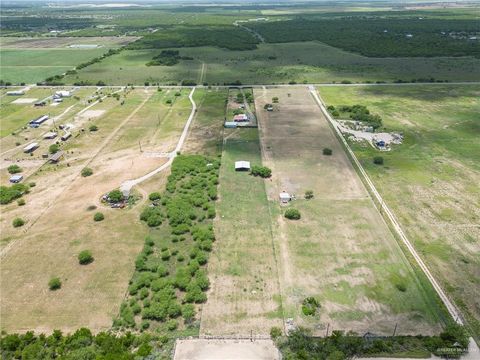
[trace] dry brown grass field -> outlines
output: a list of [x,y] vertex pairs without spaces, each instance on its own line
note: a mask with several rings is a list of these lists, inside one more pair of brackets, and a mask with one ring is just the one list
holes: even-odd
[[[259,111],[259,115],[263,162],[273,170],[272,181],[267,181],[267,190],[272,216],[272,227],[278,255],[280,279],[285,317],[293,319],[295,324],[311,327],[317,334],[325,334],[326,328],[352,330],[362,333],[368,331],[389,335],[398,323],[397,333],[408,334],[429,334],[439,332],[438,313],[433,299],[429,299],[393,236],[379,214],[339,143],[306,87],[290,87],[279,89],[255,89],[256,109],[263,109],[264,103],[271,103],[273,97],[278,97],[280,101],[273,112]],[[296,222],[283,218],[284,207],[279,205],[278,197],[281,190],[297,196],[288,206],[299,209],[303,217]],[[315,296],[319,301],[321,306],[315,317],[302,315],[301,302],[308,296]],[[313,190],[315,197],[311,200],[305,200],[303,196],[306,190]],[[321,151],[326,147],[333,150],[333,156],[324,156]]]
[[[30,194],[24,196],[27,205],[20,207],[15,203],[2,206],[2,242],[7,245],[2,254],[1,308],[2,330],[15,331],[34,330],[48,332],[54,329],[69,331],[85,326],[95,331],[109,328],[122,299],[133,269],[135,256],[140,251],[147,229],[137,217],[147,193],[140,188],[143,198],[132,207],[124,210],[110,209],[101,204],[100,197],[105,193],[119,186],[123,181],[144,175],[164,163],[167,158],[146,156],[146,152],[141,152],[138,143],[147,143],[154,133],[161,133],[161,142],[147,149],[154,151],[171,151],[190,110],[186,91],[178,96],[171,107],[166,104],[166,99],[174,96],[173,92],[137,89],[122,94],[125,105],[110,97],[88,110],[96,117],[72,116],[71,121],[86,126],[93,123],[100,129],[95,132],[78,132],[62,147],[67,152],[64,160],[58,165],[44,165],[26,180],[37,183]],[[85,266],[78,265],[77,254],[84,249],[91,250],[95,259],[92,264]],[[62,278],[62,288],[54,292],[48,290],[48,280],[55,276]],[[13,229],[11,223],[14,216],[23,216],[27,222],[22,228]],[[79,176],[81,169],[86,166],[93,168],[94,175],[86,178]],[[94,211],[101,211],[106,215],[103,222],[93,222]],[[97,205],[97,210],[87,211],[90,205]]]

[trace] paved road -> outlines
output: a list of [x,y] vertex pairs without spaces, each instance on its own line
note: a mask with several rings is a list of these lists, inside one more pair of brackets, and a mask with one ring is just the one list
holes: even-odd
[[[381,196],[372,182],[361,164],[345,139],[331,117],[319,96],[316,90],[313,86],[309,86],[310,91],[321,110],[333,127],[356,165],[374,197],[380,205],[380,211],[385,213],[392,225],[395,231],[409,251],[430,282],[447,309],[453,319],[460,325],[464,325],[461,314],[453,303],[447,296],[417,252],[403,231],[396,218]],[[470,354],[465,358],[472,359],[479,359],[480,351],[473,338],[470,338],[469,350]]]
[[170,166],[177,154],[182,148],[188,133],[189,128],[196,112],[196,105],[193,99],[193,95],[195,90],[195,86],[191,91],[189,95],[189,99],[192,105],[192,109],[183,130],[175,149],[171,154],[170,152],[169,160],[164,164],[147,174],[139,178],[125,181],[121,184],[120,189],[123,192],[130,192],[133,186],[137,185],[146,180],[157,174]]

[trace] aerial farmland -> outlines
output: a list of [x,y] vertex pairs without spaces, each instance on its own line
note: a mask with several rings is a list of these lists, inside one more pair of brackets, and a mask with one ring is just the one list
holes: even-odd
[[477,358],[480,333],[480,261],[480,167],[480,82],[477,3],[452,5],[325,3],[186,4],[181,3],[89,4],[1,4],[0,49],[0,351],[4,359],[118,359],[233,360],[393,358]]

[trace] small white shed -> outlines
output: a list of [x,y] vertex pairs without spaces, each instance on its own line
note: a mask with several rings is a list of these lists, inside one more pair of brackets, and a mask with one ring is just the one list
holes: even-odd
[[279,198],[282,203],[289,203],[287,202],[291,201],[291,195],[288,193],[284,191],[279,194]]
[[235,164],[235,171],[246,171],[250,170],[250,162],[248,161],[236,161]]

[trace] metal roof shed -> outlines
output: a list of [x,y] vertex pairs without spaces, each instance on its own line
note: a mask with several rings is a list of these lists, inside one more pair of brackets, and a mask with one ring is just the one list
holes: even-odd
[[12,175],[9,180],[12,183],[19,183],[23,178],[23,176],[18,174],[16,175]]
[[248,161],[236,161],[235,164],[235,170],[238,171],[246,171],[250,170],[250,162]]

